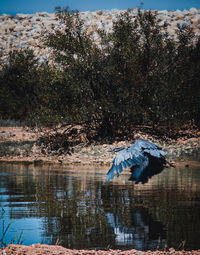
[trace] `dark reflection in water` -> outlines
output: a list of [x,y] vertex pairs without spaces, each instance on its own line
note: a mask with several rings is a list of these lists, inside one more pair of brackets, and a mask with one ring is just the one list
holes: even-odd
[[199,249],[200,223],[200,168],[198,164],[188,168],[181,167],[165,169],[162,173],[154,176],[145,184],[138,184],[128,181],[129,171],[126,172],[112,182],[102,185],[107,169],[98,167],[62,167],[50,165],[42,166],[26,165],[0,164],[0,205],[5,212],[0,224],[0,238],[1,240],[3,226],[12,223],[3,241],[8,244],[22,232],[22,244],[43,243],[53,244],[57,243],[70,248],[116,248],[127,249],[132,248],[143,250],[170,247],[177,247],[185,240],[185,249]]

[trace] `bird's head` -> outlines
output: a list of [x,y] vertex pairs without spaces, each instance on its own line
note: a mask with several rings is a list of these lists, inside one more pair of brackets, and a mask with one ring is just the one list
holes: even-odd
[[117,152],[121,151],[125,149],[128,149],[130,147],[128,146],[126,147],[116,147],[112,149],[108,150],[108,152]]
[[114,148],[107,151],[109,152],[118,152],[126,148],[127,147],[116,147]]

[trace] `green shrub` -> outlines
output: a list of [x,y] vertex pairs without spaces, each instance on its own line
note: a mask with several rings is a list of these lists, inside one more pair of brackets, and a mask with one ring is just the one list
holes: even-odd
[[178,27],[178,42],[171,38],[164,27],[159,26],[155,14],[150,11],[139,11],[137,16],[133,22],[130,10],[120,15],[114,24],[112,33],[107,34],[103,31],[98,31],[101,41],[99,46],[88,36],[87,31],[83,29],[83,23],[79,16],[78,12],[71,12],[67,9],[57,8],[57,16],[65,27],[64,32],[57,30],[50,34],[47,39],[47,45],[53,49],[55,65],[59,71],[59,78],[51,84],[51,89],[60,95],[54,101],[56,108],[68,123],[87,122],[97,130],[100,136],[114,136],[118,134],[128,134],[135,124],[157,125],[161,124],[177,126],[188,120],[198,121],[199,105],[199,94],[195,94],[195,90],[199,90],[198,74],[199,70],[199,43],[194,43],[194,36],[189,27]]
[[7,119],[24,120],[34,111],[37,104],[39,84],[39,79],[37,70],[38,66],[38,61],[30,50],[22,50],[20,51],[14,50],[10,52],[9,57],[7,63],[4,64],[0,74],[0,91],[1,89],[0,98],[0,118]]
[[55,28],[46,38],[45,43],[53,52],[49,61],[39,65],[37,60],[31,51],[12,52],[8,60],[1,71],[0,76],[1,91],[0,110],[0,118],[10,118],[20,120],[28,119],[30,124],[37,125],[54,126],[61,123],[68,124],[83,124],[91,129],[95,130],[96,135],[101,138],[105,137],[128,136],[136,125],[148,125],[154,127],[161,125],[173,127],[180,127],[189,122],[199,125],[200,105],[200,86],[199,82],[200,64],[200,38],[194,36],[190,28],[186,26],[177,26],[176,41],[167,33],[166,26],[159,27],[155,12],[138,10],[138,14],[133,21],[130,9],[120,15],[114,23],[112,32],[107,34],[102,30],[97,31],[99,35],[99,44],[90,36],[88,31],[83,27],[83,23],[77,11],[72,11],[58,7],[56,11],[56,15],[64,29]]

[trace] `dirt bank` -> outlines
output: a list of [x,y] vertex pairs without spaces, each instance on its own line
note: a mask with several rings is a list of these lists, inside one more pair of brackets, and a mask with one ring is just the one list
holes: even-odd
[[124,251],[118,250],[106,250],[108,251],[102,250],[75,250],[67,249],[61,246],[53,245],[49,245],[35,244],[33,245],[28,246],[20,245],[8,245],[7,247],[3,248],[0,249],[0,254],[5,255],[12,255],[16,254],[20,255],[24,254],[28,255],[31,254],[46,255],[44,254],[54,255],[58,254],[59,255],[65,255],[63,254],[70,255],[75,255],[79,254],[84,255],[95,255],[93,254],[100,255],[114,255],[118,254],[123,255],[129,255],[133,254],[142,255],[172,255],[170,254],[177,255],[195,255],[200,254],[200,250],[192,251],[176,251],[172,248],[167,251],[159,251],[159,250],[152,252],[154,251],[146,251],[146,252],[134,250],[128,250]]
[[[104,143],[100,142],[88,142],[87,135],[81,129],[81,127],[76,127],[74,135],[70,138],[73,142],[75,144],[70,152],[55,150],[57,149],[51,147],[49,148],[44,147],[44,144],[38,143],[41,137],[54,134],[43,130],[34,131],[30,129],[22,127],[0,127],[0,161],[19,162],[40,162],[59,163],[70,164],[74,163],[89,164],[110,164],[113,158],[114,154],[108,151],[111,149],[118,147],[129,146],[136,139],[141,138],[150,140],[163,148],[167,153],[168,159],[177,161],[181,161],[184,159],[191,159],[199,157],[200,153],[200,132],[196,130],[192,131],[188,131],[179,135],[174,138],[167,137],[161,140],[158,136],[152,135],[148,132],[137,130],[132,135],[132,139],[126,141],[110,142],[104,141]],[[63,130],[60,130],[58,133],[62,134]]]

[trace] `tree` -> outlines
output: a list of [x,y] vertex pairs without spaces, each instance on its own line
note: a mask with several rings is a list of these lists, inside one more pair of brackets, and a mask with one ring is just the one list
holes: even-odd
[[0,87],[1,91],[0,100],[0,114],[1,118],[9,119],[24,120],[31,114],[34,112],[38,101],[39,86],[38,65],[38,59],[36,58],[31,50],[22,50],[20,51],[14,50],[10,52],[9,57],[7,63],[4,64],[0,74]]

